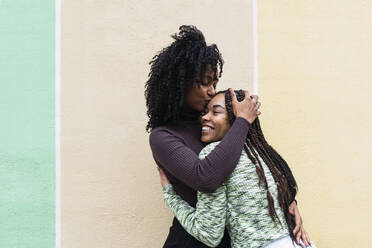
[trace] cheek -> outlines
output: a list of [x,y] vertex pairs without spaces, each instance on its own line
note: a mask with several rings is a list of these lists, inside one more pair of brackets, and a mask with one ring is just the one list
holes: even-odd
[[219,125],[218,124],[219,128],[218,135],[220,138],[224,138],[222,137],[227,133],[230,128],[230,126],[228,120],[225,118],[223,118],[218,121]]
[[197,102],[201,100],[202,99],[204,99],[207,94],[207,90],[206,88],[202,86],[194,85],[192,89],[188,92],[188,97],[189,101],[193,102]]
[[228,131],[230,129],[230,125],[228,120],[226,119],[228,118],[224,118],[223,129],[222,131],[224,136]]
[[201,85],[199,91],[199,93],[200,97],[205,98],[208,94],[207,95],[208,87]]
[[199,94],[201,94],[197,91],[200,91],[194,86],[188,90],[185,97],[185,101],[188,105],[192,105],[194,104],[196,99],[199,98]]

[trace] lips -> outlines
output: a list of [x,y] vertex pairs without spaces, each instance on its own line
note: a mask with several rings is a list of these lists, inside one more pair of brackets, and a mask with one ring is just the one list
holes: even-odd
[[203,125],[202,127],[202,131],[203,133],[207,133],[213,131],[214,129],[215,128],[209,125]]

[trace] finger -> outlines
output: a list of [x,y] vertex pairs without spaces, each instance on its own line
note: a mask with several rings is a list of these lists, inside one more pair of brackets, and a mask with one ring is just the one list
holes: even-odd
[[249,100],[250,102],[251,98],[248,96],[250,96],[249,91],[245,90],[244,91],[245,96],[244,100]]
[[302,225],[302,223],[301,218],[298,218],[299,214],[295,211],[294,210],[295,214],[294,215],[295,219],[295,223],[296,225],[294,229],[294,233],[296,233],[300,231],[301,231]]
[[250,96],[251,101],[255,103],[259,100],[258,99],[256,96]]
[[251,95],[251,97],[250,95],[251,99],[256,99],[257,102],[259,98],[258,95]]
[[301,235],[301,231],[299,231],[296,236],[296,243],[299,245],[301,245],[300,240]]
[[257,102],[255,108],[255,110],[258,110],[260,108],[261,104],[260,102]]
[[297,225],[298,223],[301,227],[301,229],[303,225],[301,224],[303,224],[302,219],[299,212],[297,207],[294,207],[295,215],[295,220]]
[[237,101],[237,100],[234,90],[231,88],[229,88],[229,90],[232,100],[233,103],[236,103]]
[[310,246],[312,245],[312,242],[309,236],[310,235],[307,235],[307,239]]
[[308,241],[307,240],[306,235],[304,231],[302,231],[302,233],[301,238],[303,242],[306,247],[310,245]]
[[311,241],[308,234],[305,229],[303,229],[305,238],[306,241],[309,246],[311,245]]
[[301,226],[298,224],[297,223],[293,231],[294,236],[295,235],[300,231]]
[[[300,226],[301,224],[301,228],[303,228],[303,222],[301,217],[299,217],[299,218],[298,222]],[[300,215],[298,211],[297,212],[297,216],[300,216]]]
[[307,240],[305,236],[303,235],[301,239],[302,239],[303,243],[305,246],[306,247],[310,246],[310,244]]
[[307,246],[309,245],[307,238],[307,234],[304,228],[303,227],[302,225],[301,231],[302,235],[301,234],[301,238],[304,244]]

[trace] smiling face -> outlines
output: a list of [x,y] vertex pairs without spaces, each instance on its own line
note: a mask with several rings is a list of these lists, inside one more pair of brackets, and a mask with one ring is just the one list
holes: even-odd
[[202,129],[202,134],[201,138],[202,142],[208,143],[221,140],[230,128],[230,124],[228,118],[228,116],[225,105],[225,94],[218,94],[209,102],[201,119]]
[[194,110],[201,112],[203,111],[206,104],[216,93],[216,88],[218,81],[217,75],[213,70],[211,65],[207,64],[204,71],[202,75],[202,82],[199,84],[195,81],[187,91],[185,98],[185,102],[188,107]]

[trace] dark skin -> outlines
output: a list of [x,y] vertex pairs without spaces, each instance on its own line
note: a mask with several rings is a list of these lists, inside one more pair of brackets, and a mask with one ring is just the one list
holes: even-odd
[[[206,105],[216,93],[216,89],[218,82],[217,72],[218,71],[214,72],[211,65],[207,64],[202,74],[202,80],[201,84],[194,82],[188,89],[185,98],[185,107],[201,112],[204,110]],[[246,90],[245,95],[250,95],[250,99],[247,99],[241,102],[239,102],[233,97],[233,103],[232,101],[235,116],[245,118],[250,124],[254,121],[257,116],[261,114],[259,108],[261,104],[258,100],[258,95],[251,95]],[[306,246],[310,246],[310,239],[305,229],[304,230],[302,219],[296,203],[294,200],[289,207],[289,212],[295,217],[296,225],[294,232],[296,239],[296,243],[300,246],[300,238]],[[249,110],[253,104],[257,110],[253,115]],[[232,89],[230,89],[232,97],[233,96],[235,95]]]
[[211,65],[207,64],[202,76],[202,81],[200,85],[195,82],[188,88],[185,99],[185,103],[186,107],[202,112],[204,109],[204,107],[211,99],[216,93],[216,87],[218,82],[218,78],[215,73],[212,69]]

